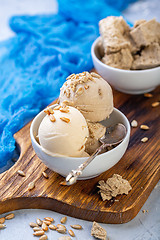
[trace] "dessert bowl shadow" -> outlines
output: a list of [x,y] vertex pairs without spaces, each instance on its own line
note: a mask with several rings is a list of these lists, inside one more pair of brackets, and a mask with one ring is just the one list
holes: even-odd
[[93,63],[96,70],[104,79],[116,89],[122,92],[130,94],[141,94],[149,92],[153,90],[159,85],[160,85],[160,67],[150,68],[152,69],[140,70],[125,70],[112,67],[105,64],[101,61],[102,58],[104,54],[102,44],[101,37],[98,37],[94,42],[92,45],[91,52]]
[[[78,179],[89,179],[97,176],[111,168],[113,166],[121,159],[125,152],[127,148],[129,142],[130,134],[130,125],[128,120],[124,114],[115,108],[114,109],[112,113],[109,118],[103,121],[102,124],[108,127],[117,123],[121,123],[124,124],[127,130],[127,133],[125,137],[121,143],[110,151],[103,153],[97,156],[86,168]],[[37,142],[36,137],[38,133],[38,129],[41,122],[45,115],[44,111],[41,111],[33,120],[30,129],[30,135],[32,143],[32,145],[37,155],[41,160],[47,167],[65,177],[66,177],[71,170],[74,170],[87,159],[87,157],[83,157],[79,158],[75,157],[71,157],[56,155],[57,154],[51,156],[51,155],[46,154],[42,149],[41,145]],[[57,105],[52,105],[51,108],[56,106]],[[63,146],[63,141],[62,143],[62,148]]]

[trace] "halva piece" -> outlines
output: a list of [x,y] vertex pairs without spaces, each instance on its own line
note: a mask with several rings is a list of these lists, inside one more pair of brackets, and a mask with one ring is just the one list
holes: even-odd
[[129,27],[122,17],[115,17],[112,16],[105,18],[100,21],[99,24],[100,33],[102,37],[103,46],[104,48],[104,52],[107,54],[114,53],[119,51],[123,48],[128,48],[130,47],[130,43],[126,37],[125,38],[125,34],[128,30],[129,32]]
[[154,19],[151,20],[147,22],[142,21],[142,23],[137,26],[138,27],[132,29],[130,32],[131,35],[134,41],[138,47],[147,46],[154,42],[159,42],[160,44],[160,23],[159,23]]
[[122,178],[123,177],[117,174],[115,174],[110,178],[108,178],[106,182],[103,180],[99,181],[99,186],[97,187],[101,190],[99,192],[101,196],[103,201],[112,199],[112,197],[116,197],[117,195],[128,194],[128,193],[132,188],[128,181]]
[[154,43],[150,45],[142,50],[140,55],[135,55],[135,60],[133,62],[131,69],[135,70],[142,69],[146,69],[156,67],[160,65],[160,45],[158,43]]
[[92,227],[91,231],[91,235],[95,237],[96,238],[103,240],[106,240],[107,233],[105,229],[101,227],[98,223],[94,221]]
[[107,54],[102,58],[102,62],[103,62],[108,65],[112,67],[115,67],[116,68],[129,70],[131,68],[133,60],[133,58],[131,54],[131,52],[127,47],[126,49],[122,49],[118,52],[117,53]]

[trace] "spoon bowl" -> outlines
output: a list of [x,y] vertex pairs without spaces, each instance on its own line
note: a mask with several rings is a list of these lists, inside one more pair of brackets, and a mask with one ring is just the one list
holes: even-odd
[[72,170],[67,176],[65,181],[60,184],[65,185],[71,185],[75,183],[76,183],[77,179],[81,174],[82,176],[82,171],[89,165],[102,150],[109,146],[111,147],[120,143],[124,138],[126,134],[126,128],[123,124],[119,123],[117,125],[111,126],[107,128],[105,133],[99,140],[102,144],[101,146],[97,148],[93,154],[82,164],[75,170]]
[[111,126],[107,128],[105,134],[98,140],[103,144],[109,144],[107,145],[112,146],[118,144],[124,139],[127,132],[126,128],[123,124],[119,123],[118,124]]

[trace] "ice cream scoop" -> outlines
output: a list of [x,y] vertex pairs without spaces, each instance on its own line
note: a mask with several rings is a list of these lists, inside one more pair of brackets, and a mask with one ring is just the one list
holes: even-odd
[[77,157],[88,156],[85,152],[85,145],[87,138],[89,134],[87,125],[86,121],[84,117],[80,112],[80,111],[73,107],[67,106],[61,106],[59,105],[53,109],[49,108],[45,110],[47,115],[45,116],[40,124],[38,131],[39,142],[44,152],[52,156],[59,155],[63,155],[71,157]]
[[68,105],[74,106],[75,107],[82,113],[85,118],[86,119],[92,122],[97,122],[101,121],[105,119],[110,115],[113,110],[113,97],[112,90],[109,84],[99,75],[93,72],[92,73],[86,72],[82,72],[84,73],[74,74],[70,75],[67,79],[67,80],[63,85],[61,89],[59,99],[60,103],[64,102]]

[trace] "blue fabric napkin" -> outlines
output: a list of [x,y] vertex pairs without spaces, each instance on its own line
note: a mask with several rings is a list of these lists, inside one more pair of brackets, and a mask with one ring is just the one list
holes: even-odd
[[58,97],[60,88],[69,74],[76,73],[89,70],[93,67],[90,52],[92,44],[99,34],[98,27],[98,21],[103,18],[112,15],[116,16],[121,15],[121,11],[133,0],[119,0],[115,1],[109,0],[58,0],[59,8],[58,14],[52,15],[24,16],[16,16],[11,18],[9,23],[11,28],[16,34],[16,36],[4,42],[0,42],[0,167],[4,166],[8,160],[12,158],[15,147],[15,141],[12,135],[19,130],[41,110],[48,104]]

